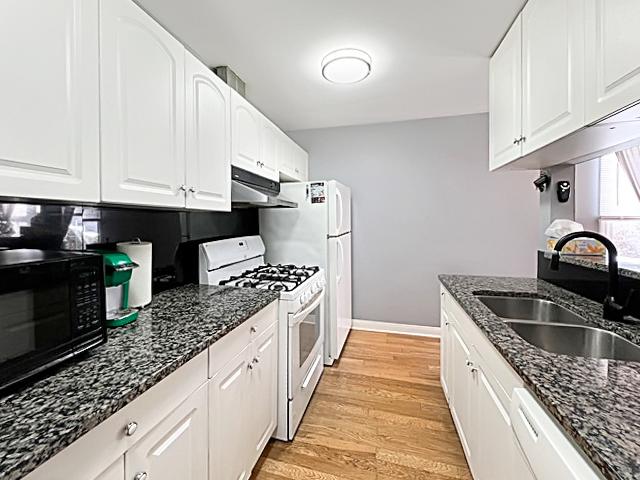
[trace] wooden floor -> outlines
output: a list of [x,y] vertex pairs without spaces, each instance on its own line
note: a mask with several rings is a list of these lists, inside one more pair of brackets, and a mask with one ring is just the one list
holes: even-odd
[[439,341],[435,339],[379,333],[352,331],[340,361],[326,369],[293,442],[288,443],[273,441],[266,448],[252,475],[251,480],[315,479],[320,480],[362,480],[387,479],[446,480],[471,478],[439,381]]

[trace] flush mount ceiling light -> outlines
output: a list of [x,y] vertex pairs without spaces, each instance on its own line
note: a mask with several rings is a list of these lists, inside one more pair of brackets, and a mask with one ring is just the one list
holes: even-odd
[[366,52],[356,49],[341,49],[332,52],[325,56],[322,61],[322,74],[325,79],[333,83],[342,84],[358,83],[368,77],[371,71],[371,58]]

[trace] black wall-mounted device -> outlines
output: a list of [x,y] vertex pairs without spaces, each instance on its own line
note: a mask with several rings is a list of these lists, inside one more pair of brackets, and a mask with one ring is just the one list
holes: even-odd
[[543,192],[544,192],[551,183],[551,177],[548,173],[543,171],[537,179],[533,182],[535,187],[542,193]]
[[557,182],[557,195],[559,203],[565,203],[569,201],[571,192],[571,186],[570,182],[565,180],[566,181],[561,181]]

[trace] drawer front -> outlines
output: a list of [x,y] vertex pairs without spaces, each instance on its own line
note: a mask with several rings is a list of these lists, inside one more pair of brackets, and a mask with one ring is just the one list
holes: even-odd
[[[192,393],[207,381],[207,351],[200,354],[147,391],[134,401],[91,430],[26,477],[27,480],[67,480],[71,478],[91,479],[97,477],[111,465],[132,446],[141,439],[176,408]],[[129,425],[129,434],[126,432]]]
[[211,378],[249,344],[256,339],[274,323],[278,318],[278,301],[274,301],[255,315],[236,328],[209,348],[209,378]]

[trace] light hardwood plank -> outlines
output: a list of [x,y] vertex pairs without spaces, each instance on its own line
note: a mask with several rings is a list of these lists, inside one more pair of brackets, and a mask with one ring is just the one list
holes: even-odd
[[439,374],[439,340],[430,338],[361,331],[352,331],[340,359],[333,367],[326,369],[293,442],[271,441],[254,470],[251,480],[291,480],[306,479],[329,480],[471,480],[471,476],[440,385]]

